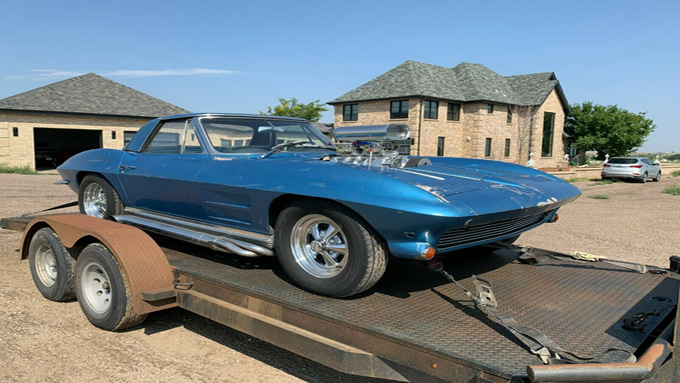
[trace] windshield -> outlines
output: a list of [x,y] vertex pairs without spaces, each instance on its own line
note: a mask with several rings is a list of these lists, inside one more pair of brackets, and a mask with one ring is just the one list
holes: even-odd
[[637,158],[613,158],[609,160],[608,163],[613,164],[635,164],[639,161],[638,160]]
[[213,118],[202,118],[200,121],[213,148],[217,151],[223,153],[265,153],[275,146],[289,142],[306,141],[298,147],[291,146],[281,149],[285,151],[295,151],[306,150],[310,148],[329,148],[330,141],[325,137],[309,123],[296,121],[288,121],[252,118],[232,118],[217,117]]

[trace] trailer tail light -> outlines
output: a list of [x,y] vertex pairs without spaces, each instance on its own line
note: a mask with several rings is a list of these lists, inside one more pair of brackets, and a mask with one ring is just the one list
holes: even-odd
[[628,167],[635,168],[642,168],[642,165],[631,165]]

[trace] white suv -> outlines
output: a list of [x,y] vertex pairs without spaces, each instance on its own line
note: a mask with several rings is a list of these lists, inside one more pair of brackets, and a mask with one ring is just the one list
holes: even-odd
[[649,158],[643,157],[613,157],[603,164],[603,168],[601,174],[602,179],[633,179],[644,183],[650,178],[657,183],[661,178],[661,170],[659,166],[654,164]]

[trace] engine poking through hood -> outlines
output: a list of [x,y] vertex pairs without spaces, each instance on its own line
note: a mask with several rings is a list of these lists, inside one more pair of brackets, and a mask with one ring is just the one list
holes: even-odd
[[377,125],[342,127],[336,128],[333,132],[333,137],[336,141],[334,145],[337,156],[327,159],[336,162],[369,167],[373,166],[399,168],[422,166],[432,164],[427,158],[410,157],[410,128],[405,124],[386,124],[384,125]]

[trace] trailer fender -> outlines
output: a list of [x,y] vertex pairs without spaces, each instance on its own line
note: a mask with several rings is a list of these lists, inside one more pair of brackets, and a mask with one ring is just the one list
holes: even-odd
[[173,272],[163,252],[153,239],[141,230],[134,227],[81,214],[64,214],[38,217],[29,223],[24,233],[21,245],[21,258],[26,259],[28,255],[29,244],[34,234],[41,228],[48,227],[54,230],[66,248],[80,250],[91,243],[99,242],[105,245],[111,252],[120,266],[132,292],[133,308],[136,313],[143,314],[177,306],[175,297],[154,301],[146,301],[142,299],[142,293],[146,291],[173,291]]

